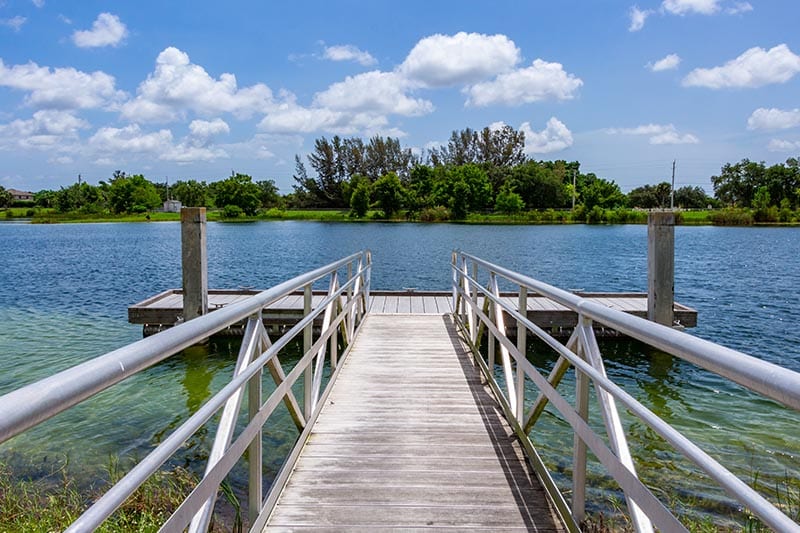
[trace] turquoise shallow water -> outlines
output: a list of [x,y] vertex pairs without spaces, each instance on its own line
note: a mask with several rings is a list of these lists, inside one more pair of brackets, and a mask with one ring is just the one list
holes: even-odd
[[[303,222],[266,222],[249,224],[208,224],[209,284],[213,288],[266,287],[365,247],[374,250],[373,288],[448,289],[450,250],[460,248],[563,288],[611,291],[644,291],[646,287],[646,226],[477,226],[402,224],[334,224]],[[180,226],[175,223],[146,224],[0,225],[0,246],[5,252],[0,260],[0,394],[141,338],[141,328],[127,324],[127,306],[165,289],[180,286]],[[691,333],[800,371],[800,313],[797,303],[800,286],[800,228],[747,228],[676,227],[676,298],[699,311],[699,326]],[[702,445],[713,456],[748,481],[757,473],[761,479],[797,478],[800,473],[800,417],[686,363],[627,341],[604,344],[607,371],[630,393]],[[36,462],[66,456],[88,479],[101,474],[111,455],[142,456],[230,378],[237,347],[221,340],[211,345],[208,354],[181,354],[105,392],[91,400],[0,446],[0,457],[24,457]],[[720,508],[708,507],[715,514],[736,507],[643,426],[624,415],[643,477],[669,493],[724,502]],[[572,439],[563,422],[548,414],[533,437],[562,482],[568,479]],[[297,434],[284,415],[269,433],[265,453],[274,472]],[[210,438],[207,432],[197,436],[176,461],[200,465]],[[615,492],[605,487],[600,468],[595,468],[594,506],[605,508]],[[553,363],[552,355],[534,344],[529,355],[543,370]],[[568,377],[562,390],[572,387]]]

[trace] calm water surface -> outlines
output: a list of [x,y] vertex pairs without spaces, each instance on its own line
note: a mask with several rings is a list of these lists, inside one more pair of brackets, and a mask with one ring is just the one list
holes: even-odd
[[[646,291],[646,226],[474,226],[406,224],[341,224],[302,222],[264,222],[248,224],[208,224],[209,286],[214,288],[267,287],[365,247],[374,251],[373,289],[448,289],[450,251],[459,248],[560,287],[600,291]],[[0,224],[0,394],[141,338],[141,328],[127,324],[127,306],[165,289],[180,287],[180,227],[178,223],[116,224],[35,225]],[[677,227],[676,232],[676,300],[699,310],[699,326],[691,333],[800,371],[800,312],[797,299],[800,292],[800,228],[766,228]],[[633,395],[691,437],[743,479],[797,479],[800,474],[800,417],[689,365],[631,342],[615,342],[604,345],[608,373]],[[66,458],[89,478],[100,475],[110,455],[142,456],[230,378],[237,346],[218,340],[207,353],[197,351],[176,356],[1,446],[0,457],[10,461],[48,462]],[[624,417],[644,479],[687,500],[702,496],[710,513],[724,515],[729,511],[724,497],[640,423]],[[568,480],[572,438],[564,423],[549,415],[533,437],[561,483]],[[297,434],[285,416],[268,435],[265,445],[269,468],[276,470]],[[190,462],[203,456],[214,429],[200,432],[176,461]],[[604,509],[615,493],[608,488],[600,468],[594,470],[593,505]],[[534,345],[529,356],[543,369],[554,363],[553,355]]]

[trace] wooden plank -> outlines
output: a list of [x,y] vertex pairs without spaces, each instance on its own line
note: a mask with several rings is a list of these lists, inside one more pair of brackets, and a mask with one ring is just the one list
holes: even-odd
[[409,297],[410,303],[410,312],[416,314],[425,314],[424,302],[422,296],[412,295]]
[[398,298],[398,303],[397,312],[405,314],[411,313],[411,301],[412,297],[408,295],[399,295]]
[[371,298],[371,305],[370,312],[379,314],[384,312],[386,300],[386,296],[382,295],[372,295]]
[[540,485],[525,461],[520,446],[457,336],[450,317],[431,314],[369,315],[306,443],[264,531],[318,529],[378,531],[384,529],[448,528],[452,530],[515,531],[564,531]]

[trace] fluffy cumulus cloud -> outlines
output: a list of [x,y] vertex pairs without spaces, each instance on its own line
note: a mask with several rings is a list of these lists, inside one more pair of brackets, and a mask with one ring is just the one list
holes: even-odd
[[324,48],[323,58],[333,61],[354,61],[364,66],[370,66],[376,64],[377,60],[369,53],[361,50],[357,47],[353,45],[335,45]]
[[99,71],[88,73],[71,68],[54,68],[42,67],[32,62],[22,65],[6,66],[0,58],[0,85],[27,92],[24,102],[34,107],[64,109],[84,109],[113,108],[126,97],[125,93],[116,89],[114,77]]
[[520,52],[512,40],[502,34],[492,35],[460,32],[454,35],[436,34],[422,39],[417,43],[397,70],[406,80],[427,87],[441,87],[471,84],[510,70],[521,60]]
[[658,72],[668,70],[676,69],[681,62],[681,58],[676,54],[669,54],[663,58],[653,63],[647,65],[650,70],[654,72]]
[[19,32],[27,20],[27,17],[17,16],[12,17],[0,19],[0,26],[4,26],[10,28],[15,32]]
[[584,83],[580,79],[565,71],[560,63],[547,62],[537,58],[530,67],[520,69],[498,76],[494,80],[478,83],[464,90],[468,97],[466,105],[480,107],[497,104],[508,105],[517,105],[550,99],[563,100],[572,99],[578,89]]
[[730,88],[754,88],[770,84],[787,82],[800,71],[800,56],[794,54],[785,43],[766,50],[759,47],[751,48],[736,58],[721,66],[710,68],[699,68],[692,71],[684,78],[682,85],[704,87],[713,89]]
[[753,11],[753,6],[748,2],[737,2],[732,5],[726,8],[725,12],[730,15],[736,15]]
[[0,125],[0,147],[7,149],[17,148],[30,149],[41,149],[66,148],[66,144],[71,144],[79,139],[79,131],[90,127],[88,122],[67,111],[55,110],[39,110],[34,113],[30,119],[18,119],[6,124]]
[[[207,137],[195,137],[190,126],[190,135],[175,144],[172,132],[168,129],[146,132],[137,124],[131,124],[122,128],[108,127],[101,128],[89,138],[86,144],[86,153],[94,157],[96,162],[101,163],[108,161],[124,161],[131,155],[152,157],[160,160],[181,163],[205,162],[227,157],[227,153],[220,148],[210,145]],[[208,133],[209,127],[196,124],[194,128],[202,134]],[[216,129],[221,129],[218,125]]]
[[256,84],[250,87],[238,88],[235,76],[226,72],[217,79],[210,76],[201,66],[191,63],[189,55],[173,46],[162,51],[157,58],[155,71],[138,87],[136,98],[126,103],[122,108],[122,116],[135,122],[169,122],[182,117],[190,111],[202,116],[211,116],[229,112],[238,118],[248,118],[254,114],[266,112],[273,107],[273,93],[265,84]]
[[[391,71],[375,70],[348,77],[315,94],[309,106],[299,104],[293,95],[286,95],[269,110],[259,124],[261,131],[284,134],[322,131],[347,135],[356,134],[404,136],[404,132],[388,124],[391,116],[409,117],[426,115],[434,111],[434,103],[418,94],[423,91],[460,85],[467,98],[466,105],[480,107],[497,104],[517,105],[550,99],[561,100],[573,98],[582,81],[564,70],[562,65],[537,59],[529,67],[517,68],[521,55],[514,42],[504,35],[490,35],[461,32],[453,35],[434,35],[423,38],[414,46],[401,64]],[[344,51],[349,58],[352,51]]]
[[653,11],[647,10],[643,10],[635,5],[630,8],[629,12],[630,22],[628,30],[631,32],[635,32],[640,31],[644,27],[647,17],[651,15]]
[[73,32],[72,39],[76,46],[84,48],[112,46],[117,46],[127,37],[128,33],[126,25],[122,23],[118,16],[108,13],[101,13],[94,22],[90,30],[80,30]]
[[519,130],[525,134],[525,152],[528,154],[544,154],[559,151],[570,147],[573,143],[573,139],[572,134],[565,124],[560,121],[555,117],[551,117],[542,131],[534,131],[529,122],[522,123]]
[[227,134],[231,131],[229,125],[221,119],[218,118],[211,121],[199,120],[193,120],[189,126],[189,130],[192,136],[199,139],[209,139],[222,134]]
[[315,95],[313,103],[318,107],[341,111],[355,111],[410,116],[429,114],[433,109],[433,104],[427,100],[415,98],[408,95],[408,85],[406,79],[394,72],[371,71],[354,76],[349,76],[343,81],[332,84],[328,89]]
[[649,137],[649,143],[654,145],[695,144],[699,143],[699,139],[695,136],[691,134],[681,134],[673,124],[648,124],[630,128],[611,128],[606,130],[606,133],[613,135],[626,135],[645,136]]
[[769,151],[776,152],[786,152],[795,153],[800,150],[800,141],[793,141],[778,139],[772,139],[769,143],[767,147]]
[[748,129],[753,130],[774,130],[794,128],[800,126],[800,109],[784,110],[773,108],[757,108],[751,115],[748,120]]

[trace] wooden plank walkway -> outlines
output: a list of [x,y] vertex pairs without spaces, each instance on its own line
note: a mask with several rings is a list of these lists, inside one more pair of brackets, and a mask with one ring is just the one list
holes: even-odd
[[553,508],[525,460],[520,446],[460,340],[450,317],[430,314],[372,314],[368,316],[272,514],[264,531],[367,531],[448,529],[452,531],[564,531]]

